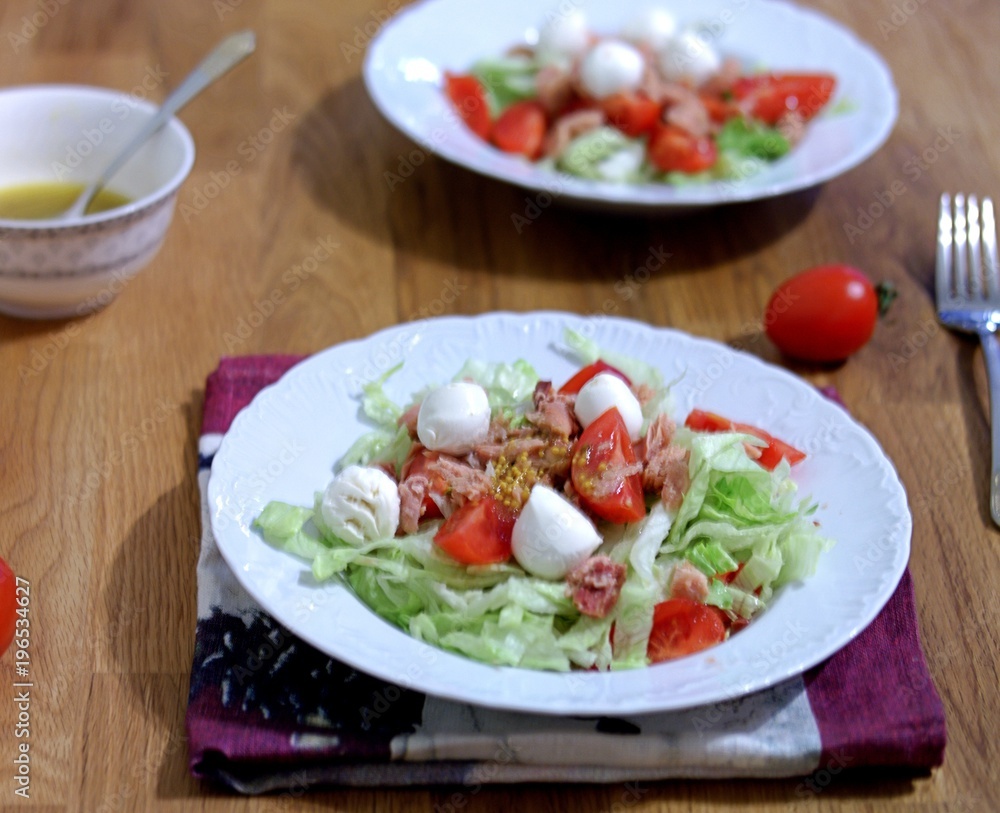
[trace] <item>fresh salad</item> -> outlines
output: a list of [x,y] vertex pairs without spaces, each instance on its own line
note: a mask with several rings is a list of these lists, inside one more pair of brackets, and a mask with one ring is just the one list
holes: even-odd
[[720,643],[750,623],[781,585],[812,575],[821,553],[833,543],[820,536],[809,501],[798,501],[790,470],[806,455],[762,430],[696,409],[678,426],[671,417],[670,389],[656,369],[640,361],[602,351],[591,340],[567,330],[566,342],[581,359],[580,371],[559,385],[541,378],[529,363],[466,362],[451,382],[419,391],[407,405],[395,404],[384,388],[393,371],[365,387],[361,407],[376,428],[359,438],[337,464],[335,477],[309,508],[271,501],[254,522],[268,543],[310,561],[316,580],[342,579],[377,614],[423,641],[486,663],[548,670],[633,668],[687,655]]
[[710,35],[695,28],[683,28],[666,8],[646,8],[613,37],[594,33],[581,9],[555,12],[540,28],[535,44],[514,46],[504,55],[479,60],[466,74],[446,73],[443,88],[455,109],[470,130],[502,151],[519,155],[574,176],[623,183],[667,182],[675,184],[747,177],[786,154],[804,134],[807,124],[828,104],[837,83],[828,73],[785,73],[749,72],[735,57],[724,58],[714,49]]

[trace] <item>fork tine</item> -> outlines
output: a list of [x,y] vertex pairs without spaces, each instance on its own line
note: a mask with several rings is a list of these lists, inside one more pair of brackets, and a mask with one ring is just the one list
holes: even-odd
[[990,197],[984,197],[982,204],[982,220],[983,244],[985,255],[983,259],[983,272],[987,295],[992,298],[1000,296],[1000,268],[998,268],[997,245],[997,234],[993,202]]
[[936,283],[936,299],[939,304],[947,302],[953,298],[952,289],[952,248],[953,238],[951,208],[951,199],[949,193],[943,193],[940,198],[938,232],[938,238],[935,279]]
[[955,299],[967,304],[969,300],[968,269],[967,249],[968,245],[967,222],[964,194],[956,194],[954,200],[954,275]]
[[981,299],[983,291],[981,273],[982,266],[981,261],[981,238],[980,215],[978,200],[975,195],[969,195],[967,199],[967,220],[968,254],[969,263],[968,272],[969,294],[972,299]]

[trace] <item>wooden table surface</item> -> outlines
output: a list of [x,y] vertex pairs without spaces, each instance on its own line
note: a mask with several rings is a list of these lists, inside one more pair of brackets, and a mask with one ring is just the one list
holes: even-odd
[[[623,799],[623,786],[488,788],[468,799],[467,810],[778,810],[790,804],[812,810],[1000,810],[997,575],[1000,538],[988,512],[989,430],[984,370],[977,344],[939,329],[934,319],[932,277],[936,200],[944,189],[1000,194],[1000,76],[993,68],[1000,35],[1000,5],[993,0],[806,1],[849,27],[879,50],[893,70],[902,100],[899,121],[887,145],[860,167],[812,192],[676,218],[606,216],[553,207],[517,235],[510,214],[524,210],[526,194],[430,157],[391,191],[385,179],[415,147],[380,118],[363,89],[360,54],[373,20],[398,8],[395,1],[221,0],[9,0],[0,7],[0,80],[4,85],[68,81],[119,88],[159,100],[224,33],[248,27],[259,32],[258,53],[182,112],[199,148],[194,170],[180,192],[180,209],[161,253],[105,311],[74,321],[34,322],[0,318],[0,553],[31,586],[31,800],[14,797],[15,710],[11,654],[0,663],[7,698],[0,711],[0,806],[41,810],[431,810],[447,801],[450,789],[336,790],[299,797],[243,799],[204,785],[188,776],[183,721],[195,626],[195,572],[199,532],[196,446],[205,379],[223,355],[264,352],[309,353],[436,310],[458,314],[537,309],[614,313],[740,345],[819,384],[833,384],[895,462],[915,510],[911,563],[924,647],[947,713],[949,740],[944,766],[927,776],[839,774],[823,793],[803,799],[798,780],[644,783],[639,798]],[[824,262],[848,262],[898,286],[899,299],[869,345],[843,365],[823,369],[783,363],[757,328],[769,291],[792,272]],[[341,246],[257,328],[240,330],[260,299],[285,286],[282,275],[329,237]],[[652,249],[662,246],[671,256],[634,297],[621,294]],[[845,229],[895,184],[895,201],[852,241]]]

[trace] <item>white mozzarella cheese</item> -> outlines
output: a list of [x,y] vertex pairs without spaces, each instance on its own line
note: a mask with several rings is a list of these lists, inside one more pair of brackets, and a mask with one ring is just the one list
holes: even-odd
[[469,382],[456,382],[435,389],[426,396],[419,409],[417,423],[418,440],[428,449],[455,455],[464,455],[486,439],[490,421],[490,408],[485,390],[477,384]]
[[564,497],[550,487],[539,484],[534,486],[514,525],[512,535],[512,552],[518,563],[528,572],[541,578],[556,580],[565,578],[566,574],[584,561],[600,546],[602,540],[591,520]]
[[328,486],[321,499],[320,512],[323,520],[338,537],[350,544],[360,545],[368,541],[394,536],[398,525],[400,512],[400,499],[395,481],[379,468],[356,466],[345,467]]
[[605,412],[613,407],[617,408],[623,420],[631,440],[636,441],[640,439],[643,417],[641,404],[625,382],[614,373],[600,373],[589,380],[580,390],[576,397],[574,411],[584,429]]

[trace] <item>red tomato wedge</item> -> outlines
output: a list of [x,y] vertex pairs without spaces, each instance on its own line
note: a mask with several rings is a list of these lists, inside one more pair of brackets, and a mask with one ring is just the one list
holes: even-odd
[[767,470],[773,470],[783,458],[788,460],[790,465],[795,465],[805,459],[805,454],[789,444],[752,425],[732,421],[717,414],[696,409],[690,413],[685,421],[685,426],[695,431],[711,432],[736,431],[752,435],[766,442],[767,446],[760,449],[761,454],[757,462]]
[[445,73],[445,91],[459,115],[472,132],[484,139],[488,139],[492,125],[491,118],[484,88],[476,77],[469,75],[457,75]]
[[662,602],[654,607],[653,624],[647,648],[647,656],[652,664],[691,654],[708,648],[724,641],[726,630],[722,613],[716,608],[685,598],[675,598]]
[[577,441],[571,465],[571,481],[582,505],[598,517],[619,523],[631,522],[645,517],[645,510],[641,473],[626,473],[636,462],[634,450],[625,425],[617,409],[612,407],[587,426]]
[[0,656],[7,650],[14,638],[17,616],[16,581],[15,575],[10,567],[4,560],[0,558]]
[[697,173],[711,168],[717,161],[717,149],[715,143],[708,137],[696,138],[681,128],[669,124],[659,126],[652,134],[648,147],[648,160],[663,172],[676,171],[688,173]]
[[734,570],[720,574],[716,574],[715,578],[719,579],[726,584],[731,584],[744,568],[745,563],[741,561]]
[[523,101],[512,104],[503,111],[492,126],[490,137],[493,144],[504,152],[520,154],[532,159],[539,157],[547,128],[546,113],[538,102]]
[[775,74],[771,73],[742,78],[737,81],[733,89],[735,97],[740,100],[750,100],[750,115],[770,125],[775,125],[786,113],[796,112],[805,122],[814,117],[830,99],[836,86],[836,79],[830,74]]
[[609,123],[630,137],[636,137],[651,132],[660,121],[661,105],[646,97],[628,93],[617,93],[601,101],[600,105]]
[[511,541],[513,527],[516,517],[491,496],[475,502],[467,503],[455,511],[444,523],[434,537],[434,543],[460,563],[470,565],[501,563],[509,560],[512,554]]
[[627,376],[615,367],[601,360],[597,360],[581,369],[575,374],[558,390],[559,394],[577,394],[584,385],[598,374],[606,372],[614,374],[621,378],[627,384],[631,387],[631,382]]

